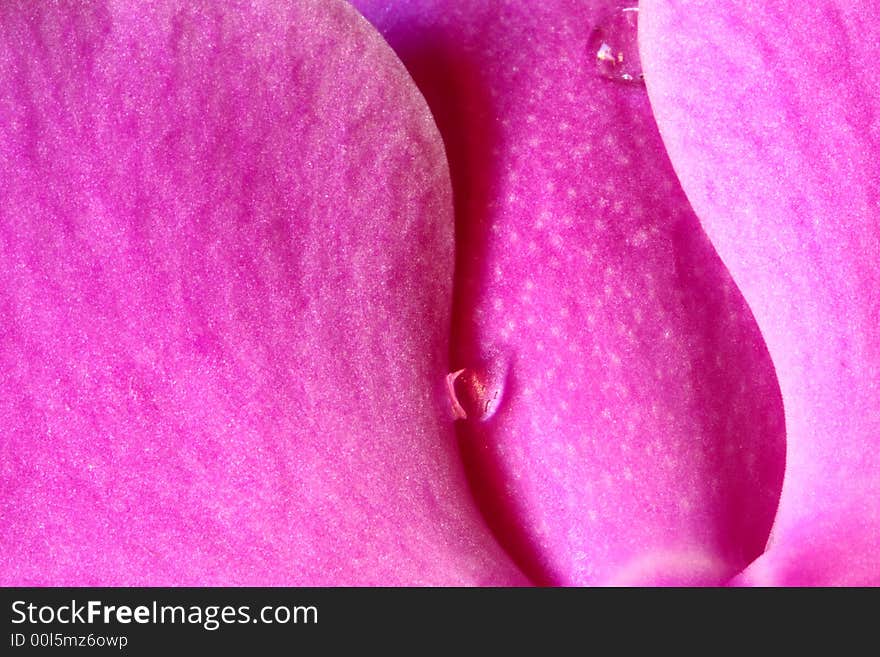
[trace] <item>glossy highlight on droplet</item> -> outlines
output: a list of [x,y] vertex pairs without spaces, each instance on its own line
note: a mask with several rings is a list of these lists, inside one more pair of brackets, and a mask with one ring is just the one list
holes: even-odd
[[466,370],[460,369],[451,373],[446,376],[446,384],[447,392],[454,420],[463,419],[467,419],[468,416],[466,411],[459,400],[455,385],[457,380]]
[[601,16],[590,36],[588,44],[588,55],[594,59],[597,71],[602,77],[619,82],[635,84],[643,84],[644,78],[638,50],[637,30],[639,9],[637,3],[630,3],[625,5],[618,5]]

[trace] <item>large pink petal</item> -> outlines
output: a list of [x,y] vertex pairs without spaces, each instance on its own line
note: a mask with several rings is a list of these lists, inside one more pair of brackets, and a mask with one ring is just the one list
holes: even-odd
[[512,584],[525,580],[496,544],[470,498],[441,391],[447,360],[453,257],[451,191],[442,143],[419,92],[382,38],[348,5],[334,0],[138,2],[124,0],[89,3],[4,2],[0,7],[0,425],[0,581],[4,584]]
[[788,455],[784,486],[769,552],[747,571],[741,581],[765,584],[880,584],[880,89],[875,81],[880,52],[880,2],[795,1],[771,0],[764,2],[646,0],[643,4],[641,46],[653,106],[674,166],[696,211],[754,311],[775,364],[784,401],[788,439]]
[[569,584],[719,583],[763,551],[778,497],[784,454],[781,407],[772,367],[750,312],[705,237],[676,180],[655,127],[644,88],[605,79],[597,74],[595,52],[588,49],[591,32],[618,3],[600,1],[500,2],[437,0],[356,0],[355,4],[385,33],[425,94],[447,144],[456,196],[458,257],[453,353],[455,367],[467,368],[454,383],[462,410],[471,414],[461,431],[462,445],[490,520],[513,553],[539,581]]

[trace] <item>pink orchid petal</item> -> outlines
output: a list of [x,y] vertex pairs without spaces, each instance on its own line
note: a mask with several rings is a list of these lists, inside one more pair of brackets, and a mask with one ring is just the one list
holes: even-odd
[[1,3],[0,13],[0,252],[0,583],[5,585],[424,584],[512,584],[526,581],[490,535],[469,494],[444,396],[453,258],[451,191],[442,142],[411,78],[378,34],[346,3],[328,0],[142,3],[122,0],[92,3]]
[[457,403],[470,415],[461,432],[462,445],[491,523],[510,549],[538,581],[566,584],[714,584],[729,578],[763,550],[778,498],[784,455],[781,407],[772,366],[750,312],[705,237],[676,180],[655,127],[644,88],[601,78],[588,44],[591,31],[615,2],[486,3],[437,0],[356,0],[356,4],[387,37],[424,92],[446,141],[457,200],[457,288],[453,347]]
[[880,87],[874,82],[880,51],[880,2],[855,3],[836,1],[740,3],[732,0],[697,1],[645,0],[642,5],[641,46],[652,104],[673,163],[694,208],[752,308],[775,364],[785,407],[788,447],[785,480],[769,551],[738,580],[743,583],[804,585],[880,584]]

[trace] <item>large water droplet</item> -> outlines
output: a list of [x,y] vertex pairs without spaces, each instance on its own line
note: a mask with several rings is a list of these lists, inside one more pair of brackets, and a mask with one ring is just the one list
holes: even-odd
[[601,16],[590,37],[588,47],[590,56],[594,58],[598,73],[608,79],[627,83],[642,84],[644,79],[638,50],[637,32],[638,18],[638,3],[632,2],[622,5],[618,5]]
[[507,373],[506,363],[496,362],[458,370],[447,375],[446,380],[447,390],[454,418],[482,421],[490,419],[497,411],[502,400]]

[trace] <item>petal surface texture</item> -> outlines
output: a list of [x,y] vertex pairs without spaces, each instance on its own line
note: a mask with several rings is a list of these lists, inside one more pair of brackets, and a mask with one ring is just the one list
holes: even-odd
[[446,142],[455,193],[457,250],[451,382],[460,423],[460,440],[476,492],[496,533],[535,581],[554,584],[718,584],[736,573],[763,551],[780,491],[784,458],[783,420],[776,376],[751,313],[707,239],[678,184],[653,121],[645,87],[608,79],[598,71],[593,31],[617,19],[618,2],[499,2],[427,0],[356,0],[356,4],[390,41],[426,96]]
[[6,585],[166,585],[517,584],[527,582],[487,528],[468,488],[442,386],[446,370],[454,258],[451,186],[442,140],[411,77],[378,33],[349,4],[334,0],[119,2],[84,3],[3,2],[0,8],[0,350],[0,581]]
[[880,584],[880,89],[875,80],[880,48],[879,2],[763,2],[646,0],[642,5],[640,44],[651,100],[667,149],[685,190],[713,242],[753,310],[775,365],[785,408],[788,451],[783,489],[768,551],[736,581],[764,585],[823,585]]

